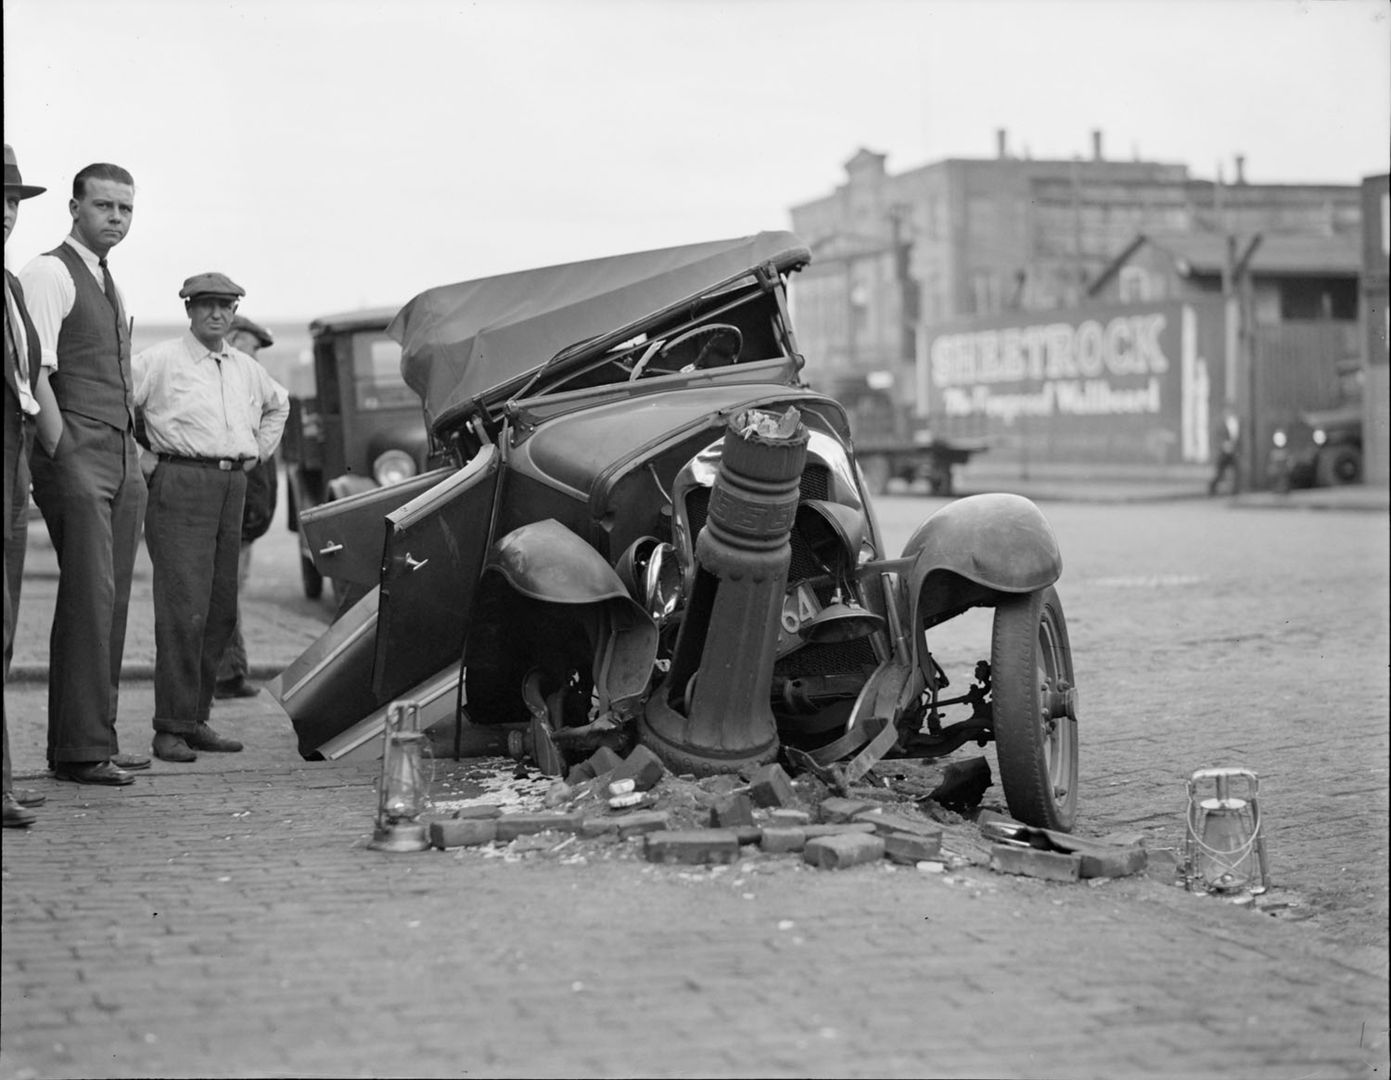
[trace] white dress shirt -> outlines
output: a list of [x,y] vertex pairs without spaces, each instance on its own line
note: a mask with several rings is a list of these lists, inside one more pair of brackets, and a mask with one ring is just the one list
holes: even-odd
[[188,331],[181,337],[153,345],[133,357],[134,403],[144,410],[146,437],[153,452],[180,456],[211,458],[268,459],[278,446],[289,412],[288,392],[253,358],[221,341],[219,349],[209,350]]

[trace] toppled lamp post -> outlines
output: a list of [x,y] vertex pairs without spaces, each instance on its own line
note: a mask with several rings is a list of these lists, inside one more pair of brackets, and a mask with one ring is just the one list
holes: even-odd
[[429,846],[426,827],[419,819],[425,808],[426,788],[422,763],[422,752],[425,734],[419,730],[419,703],[412,701],[396,701],[388,707],[384,728],[382,765],[378,788],[378,805],[373,838],[369,845],[372,849],[395,852],[421,851]]
[[678,635],[668,676],[647,704],[640,737],[675,771],[709,775],[773,761],[779,748],[776,724],[770,705],[771,680],[791,553],[790,536],[796,512],[809,435],[795,407],[782,414],[747,409],[731,418],[723,440],[720,467],[710,495],[708,517],[695,543],[696,579]]

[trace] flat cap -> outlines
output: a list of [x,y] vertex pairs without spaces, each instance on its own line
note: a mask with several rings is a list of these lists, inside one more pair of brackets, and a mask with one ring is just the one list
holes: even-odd
[[270,331],[241,314],[236,314],[233,319],[231,326],[231,331],[235,332],[239,331],[248,333],[255,337],[262,348],[271,347],[274,343],[274,338]]
[[179,294],[179,298],[188,299],[203,295],[223,296],[237,299],[245,295],[245,290],[223,274],[216,272],[205,272],[191,276],[185,280]]

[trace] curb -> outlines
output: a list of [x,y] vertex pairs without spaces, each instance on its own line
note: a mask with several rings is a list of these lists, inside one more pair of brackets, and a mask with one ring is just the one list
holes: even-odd
[[[46,682],[50,676],[47,662],[31,663],[13,662],[8,677],[8,683],[25,682]],[[121,673],[121,682],[151,682],[155,676],[154,664],[142,663],[124,664]],[[249,665],[248,678],[262,683],[280,675],[293,661],[289,660],[279,664],[255,663]]]

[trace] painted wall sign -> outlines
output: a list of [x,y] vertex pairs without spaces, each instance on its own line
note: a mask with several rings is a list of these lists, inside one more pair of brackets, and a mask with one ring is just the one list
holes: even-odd
[[1223,313],[1219,303],[1172,302],[1096,306],[1052,312],[1024,312],[957,323],[927,334],[918,358],[918,412],[945,434],[965,432],[989,435],[1000,448],[1014,447],[1036,460],[1154,463],[1200,463],[1210,460],[1210,422],[1219,410]]

